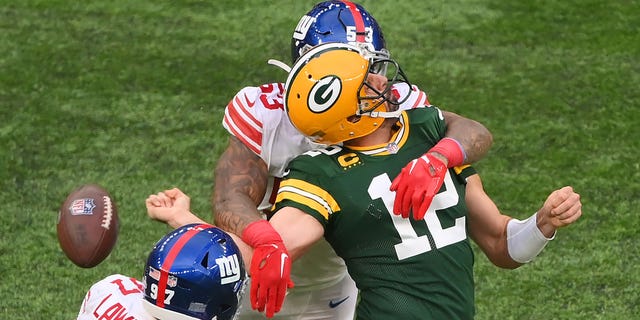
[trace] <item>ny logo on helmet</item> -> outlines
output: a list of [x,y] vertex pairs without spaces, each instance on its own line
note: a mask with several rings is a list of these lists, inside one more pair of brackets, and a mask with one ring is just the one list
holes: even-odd
[[307,15],[306,15],[301,18],[294,31],[293,38],[294,39],[299,40],[303,40],[307,35],[307,33],[309,29],[316,20],[315,18]]
[[310,110],[315,113],[321,113],[332,107],[336,102],[340,96],[342,89],[342,80],[337,76],[333,75],[329,75],[324,77],[314,84],[308,96],[308,105]]
[[215,261],[219,268],[221,280],[220,284],[226,284],[235,282],[240,279],[241,273],[240,265],[237,254],[232,254],[234,255],[223,257],[217,258]]

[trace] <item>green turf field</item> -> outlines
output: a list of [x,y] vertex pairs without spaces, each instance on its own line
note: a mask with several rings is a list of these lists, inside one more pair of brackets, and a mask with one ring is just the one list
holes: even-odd
[[[270,57],[288,61],[290,36],[298,20],[316,1],[115,1],[0,0],[0,275],[0,319],[74,319],[84,295],[92,283],[113,272],[140,277],[147,252],[169,228],[147,218],[143,202],[147,195],[176,185],[192,196],[192,208],[204,218],[210,220],[213,167],[227,140],[221,121],[226,103],[243,86],[285,80],[284,72],[265,63]],[[570,184],[582,195],[583,219],[560,233],[535,262],[511,272],[493,267],[481,253],[476,255],[477,319],[634,319],[640,314],[640,218],[640,164],[640,2],[632,0],[514,1],[491,0],[411,1],[362,1],[384,28],[388,47],[413,82],[429,92],[431,103],[482,122],[494,133],[494,145],[488,156],[477,164],[488,192],[503,211],[521,219],[530,216],[552,190]],[[76,268],[59,249],[55,232],[58,206],[71,190],[89,181],[101,184],[111,191],[119,207],[121,230],[116,249],[103,263],[92,269]]]

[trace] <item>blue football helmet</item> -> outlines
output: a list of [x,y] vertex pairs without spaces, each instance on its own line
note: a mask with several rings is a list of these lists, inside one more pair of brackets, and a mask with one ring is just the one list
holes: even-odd
[[174,230],[158,241],[149,255],[143,277],[145,288],[143,306],[152,316],[160,320],[179,319],[211,319],[226,320],[233,319],[237,313],[244,289],[246,275],[240,251],[230,236],[220,229],[208,224],[190,224]]
[[[319,3],[301,18],[293,33],[291,45],[292,55],[292,60],[294,64],[300,56],[313,47],[320,44],[332,42],[345,43],[357,46],[363,46],[371,52],[383,59],[388,59],[389,55],[381,29],[376,21],[361,5],[348,1],[338,1],[334,0]],[[384,70],[371,70],[376,73],[383,73]]]

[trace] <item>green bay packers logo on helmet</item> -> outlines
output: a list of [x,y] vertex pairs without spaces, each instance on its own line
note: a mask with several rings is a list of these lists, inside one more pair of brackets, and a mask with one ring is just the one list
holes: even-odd
[[329,75],[324,77],[314,84],[309,95],[307,103],[310,110],[315,113],[321,113],[332,107],[339,99],[342,89],[342,81],[337,75]]
[[326,144],[335,144],[371,133],[383,120],[368,117],[355,121],[351,120],[358,115],[359,105],[359,92],[367,76],[370,64],[370,60],[362,55],[361,49],[352,45],[339,43],[329,43],[315,46],[298,59],[290,71],[285,86],[284,108],[292,124],[301,132],[315,142]]
[[[392,90],[394,84],[402,83],[410,89],[411,86],[397,63],[391,59],[374,60],[378,57],[363,46],[340,43],[325,43],[312,48],[301,56],[290,69],[285,85],[284,108],[291,123],[302,133],[314,141],[323,144],[336,144],[368,135],[378,128],[388,118],[398,118],[401,112],[398,107],[409,95],[401,99],[395,96]],[[378,62],[392,67],[392,76],[377,74],[375,66]]]

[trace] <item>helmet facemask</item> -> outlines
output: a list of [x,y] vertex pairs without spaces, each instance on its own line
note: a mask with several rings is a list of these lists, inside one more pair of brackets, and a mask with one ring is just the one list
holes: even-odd
[[[358,111],[357,115],[365,115],[373,117],[398,117],[397,111],[400,105],[408,99],[409,95],[405,95],[401,100],[397,93],[393,91],[393,85],[401,83],[406,83],[410,88],[411,85],[398,63],[392,59],[380,59],[370,58],[371,64],[367,76],[361,86],[359,91],[358,102]],[[377,89],[367,81],[368,77],[371,73],[385,75],[389,74],[385,88],[381,91]],[[386,103],[386,108],[379,108]]]

